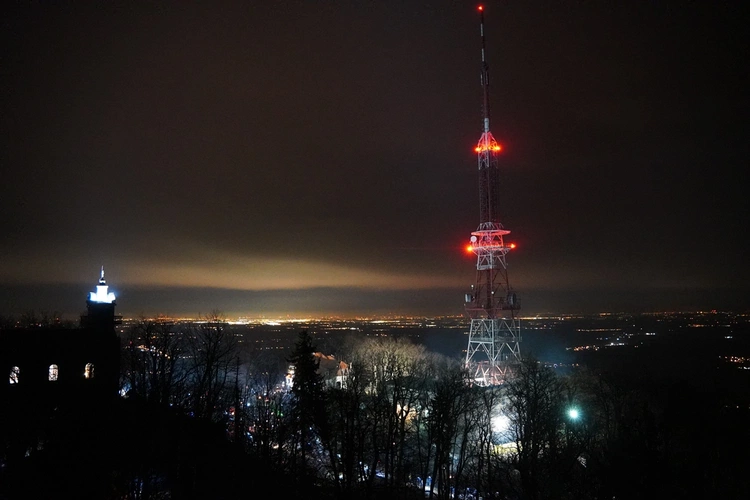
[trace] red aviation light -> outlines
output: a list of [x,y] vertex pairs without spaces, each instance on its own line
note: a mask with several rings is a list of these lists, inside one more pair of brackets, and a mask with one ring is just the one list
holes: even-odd
[[475,250],[474,249],[473,245],[470,244],[466,246],[466,251],[467,253],[471,253]]
[[516,248],[516,244],[515,243],[511,243],[509,246],[510,249],[514,249]]
[[477,9],[479,10],[477,11],[483,11],[483,6],[481,5],[479,5]]
[[481,136],[475,148],[475,152],[491,152],[496,153],[502,150],[502,146],[498,143],[490,132],[484,132]]
[[502,146],[496,143],[490,146],[483,145],[479,146],[479,145],[475,147],[474,151],[477,152],[490,151],[494,152],[498,152],[502,150]]

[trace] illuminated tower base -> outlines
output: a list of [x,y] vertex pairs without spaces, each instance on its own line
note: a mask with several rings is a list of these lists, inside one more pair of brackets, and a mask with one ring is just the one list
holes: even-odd
[[466,358],[466,366],[476,384],[485,386],[502,384],[512,376],[514,369],[521,360],[520,351],[520,319],[516,316],[520,308],[516,295],[508,286],[506,255],[514,245],[504,245],[503,237],[511,232],[498,223],[483,223],[471,236],[471,249],[477,256],[477,280],[470,293],[466,295],[465,309],[471,320]]

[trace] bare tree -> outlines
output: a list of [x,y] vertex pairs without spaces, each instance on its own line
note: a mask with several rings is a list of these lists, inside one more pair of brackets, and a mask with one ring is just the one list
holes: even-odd
[[122,379],[121,386],[132,396],[138,396],[148,401],[165,405],[177,403],[184,384],[185,375],[177,366],[184,347],[181,336],[176,333],[171,322],[161,319],[150,320],[142,317],[127,331],[123,350]]
[[325,475],[334,484],[338,497],[343,499],[352,498],[357,488],[370,485],[369,478],[362,465],[370,462],[368,443],[371,435],[371,422],[369,409],[370,391],[372,384],[372,372],[368,367],[362,352],[358,353],[349,353],[349,375],[345,383],[338,387],[330,387],[326,392],[327,424],[321,434],[322,443],[328,452],[327,471]]
[[527,358],[521,364],[515,378],[509,383],[507,391],[510,421],[516,442],[517,456],[515,465],[519,471],[524,498],[532,499],[545,498],[546,484],[550,478],[549,467],[558,457],[561,444],[564,406],[563,385],[553,371],[532,358]]
[[428,390],[434,372],[423,347],[405,340],[392,338],[364,341],[341,352],[349,361],[349,376],[341,388],[329,388],[327,394],[330,434],[322,435],[329,457],[327,476],[333,479],[342,497],[350,497],[355,488],[370,492],[376,484],[396,488],[403,487],[411,474],[417,475],[419,470],[416,454],[420,419],[429,399]]
[[[429,409],[429,417],[430,441],[435,449],[431,476],[438,487],[438,498],[445,499],[449,498],[452,481],[455,454],[459,451],[461,443],[461,422],[466,422],[465,415],[475,407],[473,390],[468,382],[469,378],[464,366],[456,360],[445,359],[439,372],[439,376],[435,382],[434,390]],[[431,498],[435,493],[434,486],[430,492]]]
[[248,445],[249,449],[263,461],[274,465],[278,469],[285,468],[282,444],[287,440],[287,428],[285,416],[291,413],[290,394],[281,387],[289,365],[285,361],[267,353],[263,352],[256,354],[244,364],[246,372],[245,379],[245,386],[242,398],[245,403],[243,410],[244,418],[250,433],[251,440]]
[[367,357],[372,374],[373,394],[379,402],[375,407],[378,411],[377,418],[383,424],[380,428],[382,435],[378,440],[383,457],[372,457],[382,462],[382,471],[387,485],[403,484],[405,477],[404,465],[406,440],[409,430],[407,422],[416,407],[419,391],[423,386],[421,382],[424,371],[422,367],[426,360],[424,347],[402,339],[390,339],[373,342],[368,348]]
[[460,440],[457,444],[454,463],[455,467],[454,480],[456,491],[478,490],[478,495],[486,498],[492,492],[500,489],[494,477],[497,467],[497,453],[495,448],[499,437],[493,428],[493,420],[499,414],[502,398],[502,388],[495,386],[484,387],[472,386],[472,392],[474,397],[467,409],[460,417]]
[[233,393],[236,383],[238,348],[236,340],[221,312],[214,311],[208,315],[200,317],[198,322],[185,332],[187,371],[187,380],[189,385],[188,406],[196,418],[218,421],[234,400]]

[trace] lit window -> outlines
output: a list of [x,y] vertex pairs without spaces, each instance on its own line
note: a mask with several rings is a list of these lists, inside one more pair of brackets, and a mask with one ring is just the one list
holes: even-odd
[[15,384],[19,383],[19,379],[20,369],[18,366],[13,366],[10,372],[9,379],[9,383],[11,384]]
[[49,370],[48,379],[50,381],[57,381],[58,379],[58,365],[54,364],[53,364],[49,366]]
[[93,378],[94,374],[94,365],[91,363],[87,363],[85,367],[84,376],[87,379]]

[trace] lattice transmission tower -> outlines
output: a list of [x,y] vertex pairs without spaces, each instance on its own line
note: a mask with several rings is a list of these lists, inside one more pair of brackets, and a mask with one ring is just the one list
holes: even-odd
[[489,74],[485,48],[484,19],[484,9],[479,5],[481,45],[481,83],[483,94],[482,119],[482,133],[475,149],[478,159],[479,181],[480,224],[471,234],[470,250],[477,256],[476,281],[465,297],[465,310],[471,321],[466,357],[466,365],[472,375],[475,383],[484,386],[501,384],[512,377],[515,368],[521,360],[520,346],[521,334],[519,313],[520,305],[516,295],[509,283],[506,256],[515,245],[505,243],[504,237],[510,233],[500,222],[499,207],[501,196],[500,172],[498,165],[498,157],[502,149],[490,131]]

